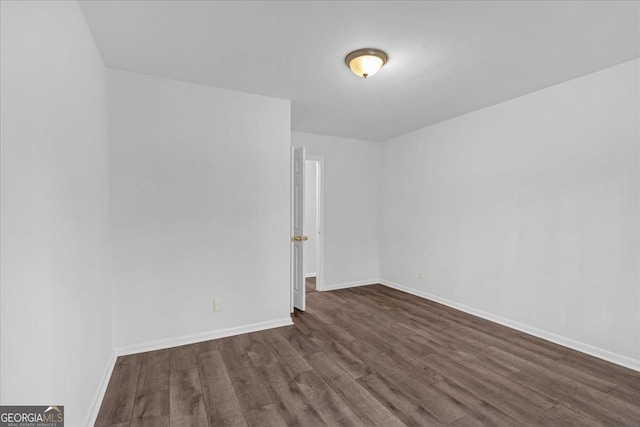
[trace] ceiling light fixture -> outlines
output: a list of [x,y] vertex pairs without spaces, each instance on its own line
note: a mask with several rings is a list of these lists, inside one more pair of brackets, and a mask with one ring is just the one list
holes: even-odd
[[387,57],[386,53],[378,49],[368,48],[353,51],[345,57],[345,64],[357,75],[366,79],[367,78],[377,73],[387,62]]

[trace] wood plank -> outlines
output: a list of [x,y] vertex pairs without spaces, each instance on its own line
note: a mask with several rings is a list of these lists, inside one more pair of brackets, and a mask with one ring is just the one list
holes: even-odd
[[496,351],[509,353],[523,360],[528,360],[530,364],[528,366],[532,369],[541,369],[558,374],[558,375],[572,379],[585,385],[600,391],[607,392],[617,385],[609,381],[593,375],[581,368],[573,366],[561,360],[550,359],[539,354],[533,355],[529,351],[503,344],[499,347],[490,346],[479,353],[491,360],[498,361],[504,361],[504,358],[495,357]]
[[[605,401],[600,400],[589,391],[587,387],[580,385],[570,384],[557,377],[535,374],[524,370],[519,373],[512,375],[510,379],[548,396],[569,405],[572,408],[595,419],[602,424],[611,425],[630,425],[639,424],[639,420],[633,417],[635,411],[628,411],[625,409],[632,408],[625,403],[609,396]],[[594,392],[597,390],[590,389]]]
[[592,356],[572,350],[567,356],[560,361],[574,367],[583,369],[587,372],[602,379],[608,380],[618,385],[621,385],[640,392],[640,372],[602,360]]
[[[373,371],[381,374],[395,382],[415,395],[420,395],[429,396],[433,394],[428,385],[442,380],[444,378],[434,370],[427,367],[424,369],[398,357],[397,355],[390,355],[385,351],[378,350],[379,347],[369,341],[359,340],[348,344],[348,349],[371,367]],[[432,397],[437,400],[437,395]],[[419,360],[414,363],[420,363]]]
[[508,378],[525,385],[529,388],[538,391],[558,400],[569,404],[572,408],[576,408],[581,412],[588,414],[598,420],[606,420],[607,422],[628,424],[640,421],[640,406],[628,403],[613,396],[585,385],[569,377],[561,375],[499,349],[490,348],[490,354],[501,359],[520,367],[522,372],[513,375]]
[[461,427],[483,427],[487,425],[488,424],[483,423],[482,421],[475,418],[471,415],[467,415],[451,424],[452,426]]
[[230,337],[219,340],[218,345],[219,349],[224,361],[242,409],[245,413],[274,403],[253,365],[240,340],[236,337]]
[[399,325],[427,340],[433,350],[431,353],[436,351],[440,348],[468,351],[470,353],[474,353],[489,346],[487,343],[470,336],[458,333],[459,329],[447,329],[425,328],[419,322],[401,322]]
[[159,418],[169,416],[169,389],[145,394],[136,398],[133,414],[133,419],[138,418]]
[[463,326],[463,325],[436,312],[434,312],[432,306],[421,302],[422,298],[413,297],[413,301],[407,301],[372,292],[365,292],[356,288],[345,290],[353,294],[350,298],[354,298],[366,307],[374,308],[377,313],[380,313],[395,323],[400,323],[404,321],[413,321],[421,323],[425,327],[441,329],[454,329]]
[[274,330],[263,331],[261,334],[270,350],[276,357],[291,376],[293,377],[301,372],[307,371],[312,369],[303,356],[298,353],[295,349],[284,337]]
[[400,363],[366,342],[357,341],[350,344],[350,350],[368,364],[387,381],[393,383],[397,389],[401,389],[425,404],[426,409],[442,421],[446,423],[452,422],[465,415],[457,406],[449,402],[428,385],[443,379],[439,374],[434,380],[430,371],[420,369],[408,364]]
[[170,416],[170,427],[209,427],[208,421],[206,417],[195,419],[189,416],[176,416],[178,417]]
[[448,421],[440,420],[428,410],[416,401],[413,397],[374,372],[357,380],[362,385],[390,410],[394,413],[394,415],[407,425],[444,425],[454,421],[467,415],[463,413]]
[[464,424],[473,422],[482,425],[489,425],[510,427],[513,426],[521,426],[522,424],[512,417],[507,415],[482,398],[475,395],[454,382],[445,379],[433,385],[444,394],[450,397],[461,405],[461,408],[467,413],[466,420],[461,423]]
[[491,357],[481,352],[477,352],[471,356],[475,362],[490,370],[499,374],[503,376],[507,377],[511,375],[520,371],[519,369],[505,362]]
[[358,378],[367,375],[372,372],[370,368],[343,346],[332,339],[326,334],[316,325],[306,325],[303,323],[299,323],[294,326],[304,332],[313,342],[321,348],[323,353],[327,354],[347,372],[354,378]]
[[[408,310],[412,310],[411,305],[405,303],[410,302],[442,317],[461,324],[471,329],[474,329],[487,335],[491,335],[498,338],[502,341],[510,343],[513,346],[519,347],[532,353],[553,359],[559,359],[568,354],[571,350],[553,343],[546,341],[507,327],[460,311],[434,302],[413,296],[397,290],[387,288],[379,290],[382,294],[405,302],[401,309]],[[420,309],[416,309],[416,314],[420,317]]]
[[601,426],[601,423],[586,415],[573,410],[564,403],[559,403],[559,404],[548,410],[547,413],[559,421],[563,426],[572,427],[587,427],[591,426],[594,427]]
[[164,390],[168,390],[169,386],[169,350],[161,350],[144,353],[141,365],[140,374],[137,387],[136,395],[139,396]]
[[357,340],[342,340],[341,334],[334,335],[333,330],[326,331],[333,339],[343,345],[353,354],[375,370],[384,374],[389,378],[402,378],[417,387],[421,387],[420,382],[427,384],[439,381],[443,378],[436,372],[430,370],[419,363],[419,358],[407,351],[398,350],[394,345],[386,341],[374,332],[374,326],[364,327],[357,321],[347,318],[342,314],[327,308],[339,326],[344,329],[348,329],[350,333]]
[[[402,326],[398,321],[398,317],[389,315],[389,312],[381,311],[376,308],[372,308],[370,304],[366,304],[364,300],[360,301],[356,299],[350,308],[352,309],[345,315],[359,324],[370,332],[376,335],[396,351],[401,353],[409,358],[418,357],[433,352],[434,342],[426,339],[417,333]],[[383,328],[378,327],[382,321],[386,326]]]
[[139,418],[131,420],[130,427],[169,427],[169,418],[167,415],[166,417],[152,418]]
[[136,389],[141,368],[142,354],[128,356],[119,357],[116,361],[103,401],[96,420],[95,427],[101,427],[119,423],[129,421],[132,417],[136,394]]
[[373,288],[374,292],[367,296],[378,303],[401,314],[404,318],[408,318],[417,321],[425,322],[425,325],[432,325],[435,327],[453,329],[465,325],[461,320],[465,317],[450,314],[447,307],[438,305],[418,297],[391,289],[383,287],[379,289]]
[[244,347],[254,366],[259,366],[277,362],[277,359],[269,349],[259,333],[250,333],[237,336]]
[[635,390],[618,384],[615,388],[608,392],[609,395],[623,401],[636,406],[640,403],[640,391]]
[[[455,367],[460,371],[468,375],[483,379],[484,384],[492,387],[495,389],[500,389],[508,393],[512,400],[519,399],[531,407],[542,411],[546,411],[557,403],[553,398],[550,398],[543,393],[539,393],[524,386],[516,382],[511,381],[479,364],[472,358],[463,358],[454,356],[449,359],[455,362]],[[447,357],[438,356],[442,362]]]
[[275,404],[271,404],[261,408],[252,410],[244,414],[249,426],[262,427],[286,427],[287,425],[282,417]]
[[376,426],[400,426],[404,424],[383,405],[368,391],[363,387],[345,370],[331,357],[323,353],[316,353],[310,357],[309,361],[314,368],[326,381],[367,425]]
[[461,363],[449,358],[439,355],[433,354],[424,357],[424,362],[443,374],[446,378],[491,404],[504,413],[525,424],[529,423],[541,425],[553,424],[553,420],[544,415],[544,411],[555,405],[557,402],[526,388],[521,384],[513,382],[493,372]]
[[293,326],[289,326],[282,328],[274,329],[274,331],[278,332],[296,351],[298,353],[305,358],[322,350],[311,340],[311,339],[297,328]]
[[312,407],[314,407],[319,414],[328,425],[338,425],[361,426],[365,425],[344,400],[341,399],[322,378],[319,374],[312,370],[302,372],[295,377],[296,384],[305,396]]
[[[351,335],[350,330],[336,325],[336,319],[332,317],[332,313],[333,309],[330,307],[335,304],[324,296],[330,292],[319,292],[313,294],[315,296],[313,303],[309,303],[305,314],[316,322],[322,325],[323,330],[329,335],[337,337],[336,341],[343,343],[355,340],[355,336]],[[295,318],[293,319],[297,321],[299,319]]]
[[218,350],[214,350],[207,352],[199,353],[197,357],[198,359],[198,368],[205,405],[209,419],[209,423],[213,426],[246,426],[242,410],[222,357]]
[[562,360],[558,361],[546,361],[542,362],[538,360],[536,363],[540,366],[547,369],[551,373],[555,373],[563,377],[569,378],[582,384],[592,388],[606,393],[616,387],[616,384],[610,381],[596,377],[585,371],[580,369],[577,369],[569,364],[563,363]]
[[217,350],[219,350],[217,346],[218,342],[217,340],[208,340],[210,341],[199,342],[201,343],[192,344],[193,347],[196,354],[196,356],[201,353],[206,352]]
[[169,363],[170,367],[170,372],[173,372],[186,369],[192,369],[197,368],[197,363],[195,349],[195,345],[186,345],[169,349],[170,359]]
[[183,369],[171,372],[170,377],[169,403],[170,411],[170,425],[177,425],[202,424],[202,418],[206,422],[207,414],[198,371],[197,367],[189,369]]
[[279,362],[256,367],[262,379],[287,425],[313,426],[325,424],[318,413],[308,402],[293,379]]

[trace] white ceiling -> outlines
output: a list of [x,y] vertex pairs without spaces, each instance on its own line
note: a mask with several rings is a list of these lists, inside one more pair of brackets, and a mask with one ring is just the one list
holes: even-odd
[[[86,1],[81,7],[108,67],[292,100],[292,128],[299,131],[371,140],[383,140],[639,57],[639,2],[588,1],[550,2],[421,2],[303,1],[265,2],[159,1]],[[381,48],[389,54],[389,62],[378,74],[367,80],[355,77],[343,62],[347,52],[364,47]]]

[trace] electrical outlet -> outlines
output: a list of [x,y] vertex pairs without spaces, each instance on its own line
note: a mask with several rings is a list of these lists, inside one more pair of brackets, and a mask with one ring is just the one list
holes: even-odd
[[418,270],[418,278],[420,279],[424,279],[424,271],[422,270]]
[[214,300],[213,303],[213,311],[216,312],[221,312],[222,310],[222,302],[219,300]]

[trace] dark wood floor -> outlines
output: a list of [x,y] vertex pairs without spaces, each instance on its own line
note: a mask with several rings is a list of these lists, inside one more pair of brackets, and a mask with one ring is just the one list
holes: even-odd
[[307,295],[307,312],[295,314],[293,326],[119,358],[114,371],[97,420],[97,426],[168,426],[373,425],[384,426],[449,424],[459,426],[501,425],[508,426],[529,425],[578,426],[611,425],[640,426],[640,373],[612,364],[429,301],[378,285],[329,292],[314,292]]
[[305,280],[306,293],[315,292],[316,292],[316,277],[307,277]]

